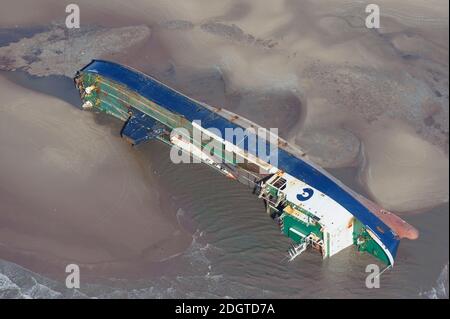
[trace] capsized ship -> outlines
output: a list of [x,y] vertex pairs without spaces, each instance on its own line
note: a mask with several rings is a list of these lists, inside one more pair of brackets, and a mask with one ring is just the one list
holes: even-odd
[[[293,241],[288,257],[292,260],[308,248],[316,249],[325,258],[330,257],[352,245],[359,251],[371,254],[389,266],[393,265],[401,238],[417,239],[418,231],[403,220],[348,188],[328,173],[310,161],[304,151],[280,138],[273,139],[257,137],[258,143],[265,143],[270,147],[277,146],[277,165],[258,152],[258,147],[250,147],[248,141],[252,139],[256,129],[262,129],[256,124],[229,111],[197,101],[169,87],[152,77],[128,67],[110,61],[94,60],[78,72],[74,80],[83,102],[83,108],[107,113],[125,122],[121,135],[134,146],[155,138],[189,154],[193,157],[215,169],[222,174],[253,187],[256,194],[265,201],[267,213],[280,225],[281,231]],[[242,129],[245,133],[241,139],[231,140],[224,139],[227,129]],[[221,143],[226,152],[216,152],[217,148],[210,148],[211,140]],[[196,129],[209,139],[197,141],[193,138]],[[216,131],[205,129],[213,127]]]

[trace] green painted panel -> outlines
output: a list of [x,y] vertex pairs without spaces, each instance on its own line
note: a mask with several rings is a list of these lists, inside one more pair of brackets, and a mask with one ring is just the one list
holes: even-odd
[[313,233],[320,238],[323,239],[323,233],[320,231],[321,227],[319,224],[307,224],[291,215],[284,212],[281,216],[283,222],[282,231],[285,235],[293,240],[297,243],[301,242],[300,237],[288,229],[293,228],[299,232],[306,235]]
[[354,223],[354,227],[353,236],[354,243],[357,247],[358,251],[366,252],[374,256],[384,263],[386,264],[390,264],[389,258],[384,251],[372,237],[368,233],[363,225],[357,219]]

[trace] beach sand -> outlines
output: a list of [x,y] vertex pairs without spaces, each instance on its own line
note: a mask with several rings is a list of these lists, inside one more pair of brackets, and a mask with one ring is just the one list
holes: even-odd
[[183,251],[189,244],[192,238],[178,226],[175,214],[151,173],[151,167],[141,167],[138,155],[119,136],[121,122],[110,121],[103,125],[97,123],[94,115],[80,110],[58,99],[22,88],[1,77],[0,87],[2,99],[0,105],[0,151],[2,168],[0,172],[0,256],[14,256],[12,260],[47,273],[51,268],[40,269],[43,261],[52,265],[63,275],[64,265],[73,262],[87,269],[86,275],[95,274],[107,274],[112,268],[116,274],[125,275],[131,266],[135,272],[137,266],[144,273],[150,270],[149,264]]

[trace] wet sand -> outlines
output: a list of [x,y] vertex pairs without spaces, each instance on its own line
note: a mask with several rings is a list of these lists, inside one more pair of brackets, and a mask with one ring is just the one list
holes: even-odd
[[[449,186],[449,172],[448,159],[440,148],[425,142],[409,127],[400,123],[386,121],[381,125],[364,130],[366,135],[362,137],[365,141],[363,153],[363,171],[361,175],[362,183],[371,195],[375,194],[379,204],[386,209],[396,212],[400,211],[413,212],[432,208],[438,203],[448,202]],[[418,182],[410,182],[412,178]]]
[[[202,1],[134,1],[132,5],[119,1],[100,2],[80,1],[82,24],[115,27],[146,25],[153,31],[147,42],[114,55],[104,56],[156,76],[165,82],[200,100],[235,111],[264,126],[279,128],[282,136],[306,149],[315,161],[327,168],[339,168],[346,183],[367,193],[374,201],[400,213],[423,233],[417,242],[404,241],[400,247],[398,269],[388,275],[385,288],[374,295],[390,297],[415,296],[433,285],[448,258],[448,218],[448,123],[448,1],[380,1],[383,27],[377,31],[363,28],[365,2],[329,1],[242,2],[234,1],[206,4]],[[350,252],[325,263],[308,255],[300,263],[287,266],[279,263],[281,251],[287,244],[243,187],[224,184],[206,169],[194,167],[192,171],[165,163],[164,149],[152,144],[131,152],[118,136],[120,124],[99,118],[105,125],[98,125],[89,113],[81,112],[60,100],[24,89],[2,79],[0,131],[1,164],[0,205],[8,209],[1,213],[0,257],[43,272],[60,275],[59,261],[75,260],[97,266],[93,276],[144,276],[150,269],[159,274],[182,272],[183,277],[157,284],[176,297],[187,296],[194,286],[198,297],[205,291],[222,296],[342,296],[342,286],[349,293],[344,296],[374,296],[363,288],[364,265],[373,260]],[[0,13],[0,27],[36,27],[65,18],[64,6],[56,0],[20,0]],[[183,258],[150,267],[155,261],[181,251]],[[197,269],[190,267],[205,259],[205,252],[213,256]],[[154,166],[159,167],[156,182],[152,174]],[[162,240],[167,252],[158,252]],[[414,211],[427,211],[418,215],[407,215]],[[355,180],[358,174],[362,177],[360,186]],[[270,284],[274,275],[283,277]],[[208,244],[198,246],[199,237]],[[171,293],[172,284],[179,293]],[[40,109],[29,109],[35,103]],[[247,279],[242,274],[255,274]]]
[[1,228],[0,237],[2,256],[13,256],[13,260],[33,269],[63,275],[63,265],[72,262],[79,263],[89,270],[88,274],[106,275],[113,268],[116,275],[126,276],[139,268],[144,273],[151,270],[148,265],[185,250],[191,239],[177,224],[175,213],[168,205],[165,197],[154,178],[143,169],[136,154],[119,136],[121,123],[109,120],[100,125],[93,114],[84,112],[58,99],[25,89],[11,83],[2,76],[1,83],[0,149],[2,168],[0,172],[0,221]]

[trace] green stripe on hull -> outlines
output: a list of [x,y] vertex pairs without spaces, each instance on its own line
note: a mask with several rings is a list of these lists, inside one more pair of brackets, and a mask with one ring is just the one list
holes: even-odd
[[358,251],[365,252],[371,254],[382,261],[384,263],[388,265],[390,264],[390,260],[384,251],[379,245],[369,234],[364,226],[360,222],[356,220],[354,224],[354,228],[353,235],[354,243],[357,247]]

